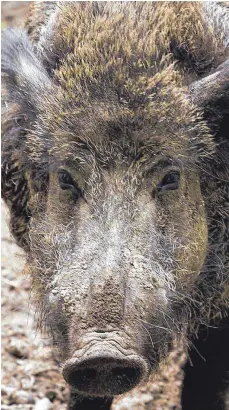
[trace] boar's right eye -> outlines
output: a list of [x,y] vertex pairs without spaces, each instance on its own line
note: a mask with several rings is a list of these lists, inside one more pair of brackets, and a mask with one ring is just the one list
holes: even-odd
[[164,191],[173,190],[179,189],[177,188],[179,187],[180,173],[177,171],[172,171],[165,175],[161,182],[157,186],[157,191],[161,193]]
[[78,186],[72,177],[67,171],[63,170],[59,170],[58,172],[58,176],[59,184],[62,190],[69,190],[72,192],[74,199],[76,199],[83,196],[83,192],[82,191]]

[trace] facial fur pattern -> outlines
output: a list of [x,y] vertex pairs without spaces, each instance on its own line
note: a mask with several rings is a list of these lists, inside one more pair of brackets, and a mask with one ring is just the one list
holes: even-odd
[[[79,336],[88,328],[118,328],[138,338],[136,344],[147,351],[149,343],[155,347],[150,361],[159,360],[173,339],[186,331],[195,332],[199,325],[226,314],[228,307],[228,226],[229,214],[228,161],[228,84],[218,98],[201,104],[191,98],[188,87],[212,72],[228,58],[228,10],[213,2],[100,2],[37,3],[27,23],[27,34],[11,30],[3,34],[3,73],[7,91],[3,127],[3,195],[11,211],[11,229],[17,241],[28,253],[28,264],[37,300],[57,342],[73,351],[77,345],[75,330]],[[59,169],[67,170],[78,184],[81,194],[76,201],[69,190],[61,190],[58,181]],[[181,173],[179,189],[159,194],[157,187],[170,170]]]

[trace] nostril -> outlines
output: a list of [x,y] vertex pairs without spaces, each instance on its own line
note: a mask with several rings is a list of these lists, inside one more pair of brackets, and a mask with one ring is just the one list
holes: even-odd
[[96,379],[97,375],[97,373],[96,369],[90,368],[84,368],[86,369],[82,369],[72,370],[72,371],[68,373],[67,379],[68,383],[72,385],[76,385],[81,386],[89,384]]
[[89,368],[90,369],[78,370],[78,372],[76,372],[78,377],[82,377],[84,379],[92,380],[96,378],[96,375],[97,373],[95,369]]
[[112,369],[112,375],[115,377],[132,380],[132,381],[136,380],[140,378],[140,371],[138,368],[130,367],[117,367]]

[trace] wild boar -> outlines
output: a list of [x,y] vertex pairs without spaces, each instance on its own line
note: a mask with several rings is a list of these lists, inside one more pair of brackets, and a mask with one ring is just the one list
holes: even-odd
[[[72,388],[69,409],[109,409],[114,395],[119,395],[146,381],[150,373],[157,371],[158,365],[170,350],[173,341],[182,337],[189,340],[205,326],[220,326],[220,321],[226,322],[228,316],[229,208],[229,144],[228,131],[229,109],[229,32],[228,9],[221,4],[200,2],[45,2],[35,4],[24,31],[9,29],[3,33],[2,66],[5,94],[3,128],[2,191],[11,213],[11,230],[18,244],[25,249],[41,324],[46,324],[59,350],[63,376]],[[219,409],[218,392],[224,389],[228,358],[226,351],[225,340],[216,346],[225,346],[224,366],[219,369],[213,363],[210,371],[219,382],[210,401],[206,398],[203,408],[196,393],[193,409]],[[189,399],[183,398],[183,409],[190,409]]]

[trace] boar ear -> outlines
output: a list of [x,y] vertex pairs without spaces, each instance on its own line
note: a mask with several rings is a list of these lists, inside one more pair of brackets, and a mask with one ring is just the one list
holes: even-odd
[[228,130],[229,122],[229,58],[224,63],[219,66],[215,72],[200,80],[190,85],[190,93],[192,101],[202,110],[205,119],[208,125],[213,132],[218,146],[220,148],[219,144],[224,147],[229,151],[229,134]]
[[28,222],[30,217],[30,213],[28,203],[30,196],[29,177],[34,171],[34,165],[30,160],[27,146],[28,130],[31,129],[31,125],[35,119],[44,95],[50,86],[50,81],[46,72],[39,61],[25,33],[11,29],[3,31],[2,38],[2,73],[3,107],[2,112],[3,116],[2,125],[2,196],[9,206],[11,219],[11,230],[19,245],[25,248],[28,248]]
[[207,299],[211,301],[211,317],[215,319],[228,315],[228,303],[227,292],[229,284],[228,277],[228,261],[229,239],[228,220],[229,222],[229,58],[213,73],[191,85],[190,90],[191,97],[193,101],[200,109],[208,126],[212,131],[212,135],[215,148],[211,156],[203,158],[199,168],[201,190],[205,201],[205,205],[208,221],[209,242],[208,247],[209,251],[206,260],[205,271],[209,274],[202,276],[203,282],[202,289],[206,289]]
[[3,83],[8,93],[9,101],[20,105],[22,109],[26,106],[26,114],[27,114],[35,110],[36,106],[39,102],[50,87],[51,83],[47,73],[37,57],[29,40],[25,32],[12,29],[3,30],[2,37],[2,63]]

